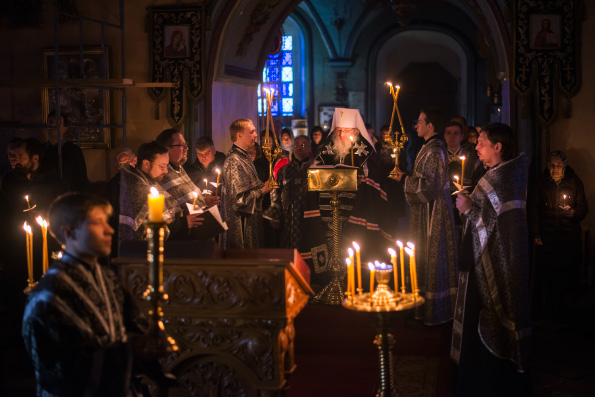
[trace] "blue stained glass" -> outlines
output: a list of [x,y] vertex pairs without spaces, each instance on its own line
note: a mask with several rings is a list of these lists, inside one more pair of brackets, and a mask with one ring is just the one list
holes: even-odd
[[293,68],[291,67],[282,67],[281,70],[281,80],[285,82],[292,82],[293,80]]
[[258,102],[257,100],[258,106],[258,112],[260,116],[262,113],[262,102],[260,99]]
[[282,113],[284,116],[288,116],[293,115],[293,98],[283,98],[282,101]]
[[292,51],[293,47],[293,43],[292,36],[290,35],[285,35],[287,36],[282,36],[282,51]]
[[266,62],[266,66],[268,67],[279,66],[280,63],[278,59],[276,60],[267,60]]
[[273,101],[271,107],[271,115],[274,116],[278,116],[279,114],[279,108],[278,101]]
[[270,59],[279,59],[281,54],[280,53],[280,52],[273,54],[269,54],[268,57]]
[[285,97],[293,97],[293,83],[283,83],[282,86],[282,96]]
[[293,62],[292,63],[293,59],[292,54],[291,52],[284,52],[283,54],[281,64],[282,62],[282,66],[292,66]]
[[267,81],[271,81],[275,82],[280,80],[280,68],[276,67],[272,67],[267,69],[268,76],[267,77]]
[[261,84],[258,84],[257,93],[259,99],[261,96]]

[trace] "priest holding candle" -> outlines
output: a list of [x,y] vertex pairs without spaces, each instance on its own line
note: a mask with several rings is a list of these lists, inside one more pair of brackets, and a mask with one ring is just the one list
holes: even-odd
[[441,112],[435,108],[426,108],[421,111],[416,124],[417,134],[426,141],[418,154],[411,175],[399,174],[398,179],[404,181],[405,196],[410,206],[409,236],[415,245],[416,266],[419,294],[425,298],[425,304],[415,310],[415,319],[421,321],[426,325],[437,325],[445,323],[453,319],[454,309],[457,287],[457,251],[450,185],[447,172],[447,154],[446,145],[441,138],[444,122]]

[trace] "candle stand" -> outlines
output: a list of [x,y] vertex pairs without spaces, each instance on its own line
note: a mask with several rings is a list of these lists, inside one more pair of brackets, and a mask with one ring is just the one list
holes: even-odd
[[332,210],[332,251],[330,260],[328,266],[328,270],[331,274],[332,279],[329,284],[322,289],[312,300],[315,302],[332,305],[341,305],[345,292],[345,288],[343,280],[345,273],[339,258],[340,251],[341,224],[340,217],[340,204],[339,194],[343,191],[357,191],[357,167],[349,168],[310,168],[308,171],[308,187],[309,191],[324,191],[332,193],[332,197],[330,203]]
[[393,141],[392,135],[390,130],[385,141],[393,148],[395,156],[395,165],[393,169],[389,174],[389,178],[396,179],[401,172],[402,172],[398,166],[398,162],[400,151],[403,149],[404,145],[408,140],[406,133],[402,133],[400,138],[398,138],[398,134],[395,130],[395,136]]
[[150,302],[151,308],[149,311],[149,328],[148,333],[149,337],[145,347],[145,352],[159,356],[179,350],[175,340],[166,333],[162,319],[163,315],[162,306],[163,302],[167,301],[168,297],[164,292],[163,283],[164,235],[166,222],[146,222],[148,238],[148,244],[147,259],[149,266],[149,285],[144,294],[144,298]]
[[35,287],[38,283],[33,280],[28,278],[27,280],[28,284],[23,291],[24,294],[29,295],[30,293]]
[[343,302],[343,306],[350,310],[361,312],[373,313],[378,332],[373,343],[377,346],[378,350],[380,378],[379,388],[376,393],[376,397],[392,397],[397,396],[394,379],[393,360],[392,351],[395,341],[393,335],[389,332],[391,314],[398,312],[412,309],[421,305],[424,303],[424,298],[415,293],[401,293],[392,291],[388,285],[391,277],[391,271],[376,271],[375,278],[378,285],[373,293],[369,293],[353,296],[349,295]]
[[272,141],[270,137],[263,138],[262,147],[264,153],[269,163],[269,180],[268,178],[269,187],[275,189],[279,187],[278,183],[274,180],[273,164],[275,160],[281,154],[282,150],[277,144],[273,150]]

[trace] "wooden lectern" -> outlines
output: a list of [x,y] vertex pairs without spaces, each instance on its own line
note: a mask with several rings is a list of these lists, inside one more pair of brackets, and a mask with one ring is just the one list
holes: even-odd
[[[270,396],[282,394],[288,383],[288,377],[294,370],[294,319],[306,304],[309,296],[314,294],[309,285],[309,269],[296,250],[206,250],[211,258],[171,259],[166,243],[163,280],[164,290],[169,299],[163,309],[166,332],[176,340],[179,350],[167,356],[162,362],[165,371],[175,374],[181,387],[178,395],[191,396]],[[137,299],[141,311],[149,310],[149,303],[142,298],[149,281],[148,266],[145,258],[120,257],[112,261],[120,267],[123,286]]]

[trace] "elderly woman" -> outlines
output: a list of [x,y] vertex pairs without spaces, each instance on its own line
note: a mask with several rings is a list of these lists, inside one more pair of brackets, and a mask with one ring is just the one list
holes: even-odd
[[535,192],[531,210],[532,214],[532,230],[536,251],[535,271],[537,307],[543,305],[542,309],[548,312],[543,314],[558,317],[564,308],[564,300],[569,297],[567,293],[580,290],[580,266],[582,262],[581,222],[586,216],[588,212],[588,204],[585,196],[583,182],[567,163],[566,155],[560,149],[549,153],[547,167]]

